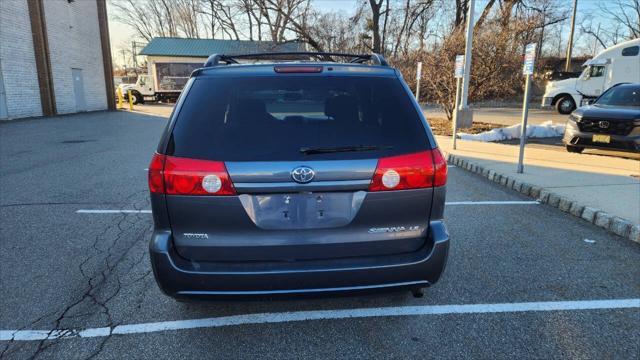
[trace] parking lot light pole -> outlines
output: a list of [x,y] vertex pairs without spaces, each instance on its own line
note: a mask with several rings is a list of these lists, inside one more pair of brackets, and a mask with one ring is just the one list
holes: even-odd
[[464,72],[462,84],[461,107],[465,114],[468,110],[468,102],[469,84],[471,69],[472,60],[472,56],[474,20],[475,0],[469,0],[468,7],[467,23],[466,34],[465,57],[464,64]]

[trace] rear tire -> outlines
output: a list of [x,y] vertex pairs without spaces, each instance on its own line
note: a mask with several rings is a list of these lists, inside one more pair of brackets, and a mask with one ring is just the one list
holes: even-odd
[[572,97],[570,95],[566,95],[561,97],[556,101],[555,105],[557,112],[564,115],[569,114],[576,109],[576,104]]
[[566,150],[571,153],[582,153],[585,148],[583,147],[570,145],[566,145]]
[[415,288],[417,289],[412,289],[411,291],[414,298],[420,298],[424,297],[424,288]]

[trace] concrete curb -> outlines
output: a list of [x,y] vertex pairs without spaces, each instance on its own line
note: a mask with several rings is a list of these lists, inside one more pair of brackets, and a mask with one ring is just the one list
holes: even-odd
[[464,158],[451,154],[447,154],[446,157],[449,163],[461,168],[480,175],[490,180],[508,188],[535,199],[543,203],[557,208],[562,211],[584,220],[609,231],[619,236],[626,238],[640,244],[640,225],[619,217],[611,215],[599,209],[590,207],[562,196],[548,189],[539,187],[535,185],[523,182],[492,170],[483,167]]

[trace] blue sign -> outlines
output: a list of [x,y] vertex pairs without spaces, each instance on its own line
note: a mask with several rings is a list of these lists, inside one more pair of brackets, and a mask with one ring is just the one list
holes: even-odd
[[457,55],[455,61],[455,68],[454,77],[457,78],[462,78],[464,74],[464,56],[462,55]]
[[525,75],[532,75],[534,72],[535,61],[536,51],[536,43],[531,43],[526,45],[525,50],[524,62],[523,73]]

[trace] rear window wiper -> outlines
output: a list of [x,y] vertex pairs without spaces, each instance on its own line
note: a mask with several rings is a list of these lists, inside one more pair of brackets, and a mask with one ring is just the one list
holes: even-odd
[[355,146],[351,146],[331,147],[320,147],[312,148],[304,147],[300,148],[300,152],[306,155],[328,153],[346,152],[365,151],[372,151],[384,149],[392,149],[392,146],[387,146],[363,145],[359,145]]

